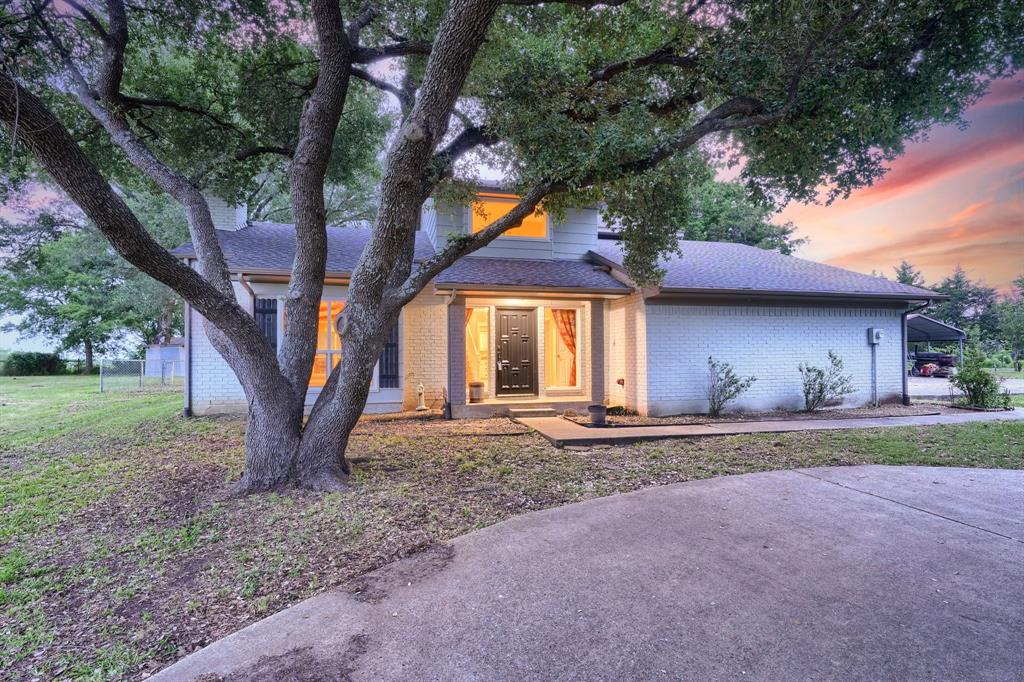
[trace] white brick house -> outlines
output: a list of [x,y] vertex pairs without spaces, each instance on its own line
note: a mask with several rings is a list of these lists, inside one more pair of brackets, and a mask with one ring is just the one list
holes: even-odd
[[[376,369],[366,410],[371,413],[413,409],[421,386],[428,406],[441,407],[447,400],[454,416],[490,415],[518,407],[582,408],[593,403],[621,405],[644,414],[661,415],[706,411],[707,357],[731,363],[739,374],[759,379],[731,408],[738,410],[803,407],[798,364],[825,365],[830,349],[841,357],[856,389],[845,401],[854,404],[905,399],[905,316],[919,304],[942,297],[934,292],[746,246],[726,243],[681,242],[681,255],[665,261],[666,278],[656,289],[635,287],[622,267],[621,243],[602,230],[596,209],[583,209],[557,222],[543,212],[443,273],[405,308]],[[254,315],[275,346],[283,330],[283,299],[294,252],[294,229],[290,225],[248,222],[243,211],[216,201],[212,208],[239,302]],[[199,314],[189,309],[186,318],[186,412],[197,414],[245,411],[246,401],[238,381],[205,337]],[[311,405],[337,355],[331,322],[345,305],[348,277],[370,234],[367,229],[331,227],[318,350],[308,401]],[[423,259],[445,243],[449,234],[478,229],[508,209],[516,199],[496,190],[483,190],[475,207],[426,204],[417,236],[416,259]],[[195,257],[188,243],[175,252],[188,261]],[[882,332],[879,343],[869,343],[868,329]]]

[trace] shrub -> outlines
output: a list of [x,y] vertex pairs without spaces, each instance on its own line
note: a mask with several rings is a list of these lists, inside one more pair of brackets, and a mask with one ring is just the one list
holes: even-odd
[[802,380],[806,411],[815,411],[828,403],[842,398],[843,396],[854,392],[852,385],[852,376],[842,374],[843,366],[842,361],[831,349],[828,353],[829,365],[827,369],[801,364],[798,367]]
[[65,366],[59,355],[53,353],[31,352],[13,352],[8,355],[3,364],[3,374],[10,376],[31,376],[64,374]]
[[708,414],[712,416],[718,416],[727,404],[741,395],[756,381],[756,377],[739,378],[730,363],[720,362],[709,356],[708,361],[708,370],[709,378],[707,390],[707,398],[709,403]]
[[965,403],[970,406],[984,408],[1003,407],[1007,401],[1001,393],[1001,380],[986,367],[985,358],[977,349],[972,347],[965,354],[964,360],[954,376],[950,378],[950,385],[963,393]]

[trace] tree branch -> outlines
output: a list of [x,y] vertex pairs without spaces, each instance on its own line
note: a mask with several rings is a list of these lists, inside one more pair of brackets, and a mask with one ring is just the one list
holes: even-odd
[[[155,241],[74,140],[64,126],[37,97],[5,72],[0,71],[0,119],[34,155],[44,169],[105,236],[118,254],[141,271],[168,286],[192,304],[201,314],[242,348],[254,352],[264,352],[272,358],[273,353],[252,317],[237,304],[233,294],[225,294],[194,270],[181,262]],[[16,116],[23,122],[14,132],[12,123]]]
[[66,4],[73,8],[94,30],[105,44],[111,39],[106,29],[93,13],[76,0],[65,0]]
[[520,6],[533,6],[543,4],[563,4],[587,8],[591,8],[602,5],[607,6],[619,6],[624,4],[630,0],[503,0],[502,4]]
[[165,108],[180,112],[193,114],[208,119],[221,128],[238,131],[238,127],[232,123],[223,119],[207,110],[181,103],[173,100],[125,95],[119,95],[120,101],[128,108]]
[[327,251],[327,236],[323,187],[349,85],[352,49],[337,0],[313,0],[311,7],[320,54],[320,66],[315,85],[303,108],[295,147],[288,170],[290,196],[296,229],[296,247],[284,310],[289,322],[279,351],[279,361],[284,375],[292,387],[292,404],[301,416],[315,353],[319,306],[323,290]]
[[367,5],[359,15],[350,22],[347,33],[350,43],[354,45],[358,45],[360,32],[375,20],[379,14],[379,9],[371,5]]
[[[564,185],[550,181],[539,184],[527,193],[511,211],[479,232],[461,237],[451,242],[433,256],[422,262],[394,294],[389,304],[405,305],[432,279],[461,258],[482,248],[509,230],[519,225],[526,216],[533,212],[543,199],[552,194],[567,189]],[[759,100],[746,97],[738,97],[727,101],[710,112],[696,124],[672,141],[660,146],[645,158],[622,164],[618,168],[617,177],[637,174],[656,166],[674,153],[690,147],[711,133],[767,124],[779,120],[787,113],[788,109],[767,113]],[[586,178],[575,185],[586,186],[604,178]]]
[[674,46],[669,43],[646,55],[610,64],[592,71],[588,85],[591,86],[601,82],[609,81],[617,75],[624,72],[653,65],[669,65],[689,69],[698,63],[697,57],[693,55],[682,56],[675,53]]
[[[106,130],[114,144],[123,150],[133,165],[185,207],[191,236],[199,261],[201,272],[224,295],[234,295],[223,252],[216,236],[208,205],[201,193],[186,177],[172,169],[155,156],[133,131],[119,107],[119,94],[116,90],[123,70],[123,52],[128,31],[119,29],[115,20],[111,18],[111,35],[119,34],[110,42],[104,61],[104,71],[99,75],[106,85],[98,93],[111,106],[111,111],[103,106],[68,52],[40,15],[38,21],[43,31],[60,55],[70,78],[73,91],[80,103]],[[108,0],[113,16],[118,15],[117,6],[123,8],[119,0]]]
[[402,89],[383,80],[375,77],[365,70],[361,68],[353,66],[350,71],[352,75],[383,91],[394,95],[399,101],[403,108],[411,106],[412,102],[412,98]]
[[413,41],[409,40],[383,46],[371,47],[358,47],[354,52],[352,60],[353,63],[367,64],[389,58],[413,55],[430,55],[433,46],[431,42],[419,41]]
[[434,172],[425,176],[423,192],[424,200],[438,183],[452,175],[455,163],[463,156],[477,147],[493,145],[500,141],[498,137],[489,131],[483,126],[470,126],[465,128],[445,147],[434,154],[429,163]]

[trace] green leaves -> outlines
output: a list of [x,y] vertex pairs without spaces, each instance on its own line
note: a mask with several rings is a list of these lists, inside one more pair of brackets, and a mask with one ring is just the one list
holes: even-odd
[[[993,79],[1011,73],[1024,58],[1024,15],[1019,0],[926,0],[910,3],[773,2],[708,2],[690,17],[691,1],[638,0],[618,6],[579,7],[557,3],[498,7],[456,105],[460,115],[501,140],[461,169],[471,176],[480,160],[505,172],[510,185],[521,189],[549,183],[566,194],[545,203],[552,206],[603,200],[632,243],[629,264],[638,281],[657,281],[657,258],[673,250],[677,233],[740,234],[741,242],[792,249],[791,232],[773,232],[755,210],[722,211],[718,227],[687,217],[695,190],[706,181],[689,156],[707,158],[723,148],[743,162],[740,178],[755,205],[815,200],[823,185],[828,201],[877,180],[908,139],[920,138],[932,125],[955,123]],[[253,0],[213,4],[140,0],[127,7],[130,37],[122,86],[125,113],[134,130],[161,159],[185,175],[199,174],[204,187],[233,200],[261,188],[284,191],[285,155],[251,152],[255,149],[289,150],[297,140],[299,118],[319,70],[319,51],[306,2]],[[67,93],[60,55],[32,18],[13,9],[1,15],[0,46],[13,73],[46,100],[108,176],[123,187],[139,190],[150,187]],[[360,81],[350,86],[326,184],[369,184],[388,130],[398,123],[398,109],[383,105],[380,93]],[[362,47],[434,39],[440,21],[455,6],[441,0],[383,0],[373,5],[380,11],[360,36]],[[58,38],[90,74],[101,63],[104,44],[88,20],[69,12],[71,18],[46,16]],[[422,81],[428,59],[419,55],[397,59],[395,66],[412,86]],[[13,185],[32,171],[19,148],[3,175]],[[709,119],[718,105],[740,99],[752,108]],[[363,11],[363,2],[344,0],[340,7],[347,22]],[[0,149],[10,148],[6,130],[0,136]]]
[[[6,240],[0,243],[7,255],[0,269],[0,311],[21,316],[19,321],[8,326],[18,330],[46,336],[57,341],[62,349],[77,348],[88,342],[101,351],[108,344],[115,344],[127,332],[134,332],[147,342],[179,332],[182,326],[182,304],[170,290],[134,269],[116,255],[95,228],[77,222],[75,217],[42,213],[19,230],[5,230]],[[156,240],[169,248],[186,241],[188,235],[182,208],[164,196],[137,195],[128,199],[134,210]]]

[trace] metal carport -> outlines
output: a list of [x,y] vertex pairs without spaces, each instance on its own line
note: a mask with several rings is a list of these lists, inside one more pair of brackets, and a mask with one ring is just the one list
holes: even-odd
[[958,342],[959,348],[960,361],[963,362],[963,344],[967,337],[966,332],[953,326],[927,316],[919,314],[910,314],[906,316],[907,343],[927,343],[930,347],[931,342]]

